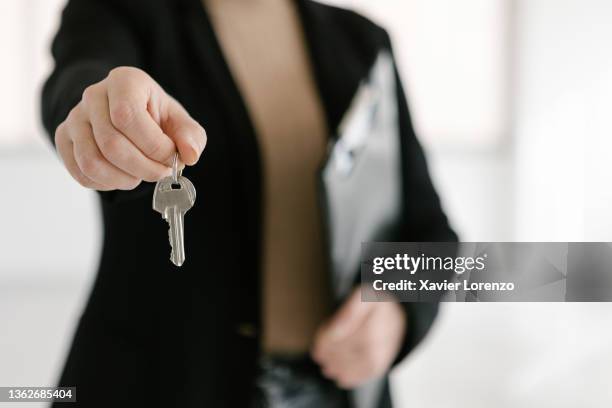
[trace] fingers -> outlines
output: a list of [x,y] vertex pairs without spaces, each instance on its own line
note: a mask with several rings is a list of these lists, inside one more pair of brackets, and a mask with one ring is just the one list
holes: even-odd
[[[114,128],[124,135],[147,157],[160,163],[171,165],[173,155],[176,151],[175,144],[162,130],[160,126],[154,119],[149,111],[150,101],[155,100],[157,104],[161,103],[159,94],[163,92],[153,80],[144,72],[134,68],[122,67],[113,70],[109,75],[107,84],[110,122]],[[153,110],[159,110],[159,106],[154,106]]]
[[373,303],[365,302],[361,302],[361,297],[360,290],[355,290],[331,319],[323,328],[317,336],[320,344],[324,345],[342,340],[358,329],[363,322],[365,317],[372,308]]
[[353,369],[363,360],[354,357],[363,351],[362,341],[358,341],[345,342],[342,347],[335,348],[322,360],[321,367],[323,373],[330,378],[340,378],[343,372]]
[[171,137],[175,144],[179,153],[182,162],[188,165],[192,165],[197,162],[206,145],[207,139],[205,130],[193,119],[190,116],[180,104],[172,98],[168,96],[166,116],[163,125],[165,132]]
[[109,162],[126,173],[143,180],[153,182],[171,174],[170,168],[146,156],[126,137],[114,127],[111,120],[107,93],[105,87],[98,85],[93,85],[87,91],[83,101],[93,132],[96,143],[102,154]]
[[340,386],[344,388],[354,387],[367,380],[374,371],[375,365],[374,351],[370,347],[371,341],[369,337],[370,333],[367,327],[358,330],[349,337],[322,350],[313,357],[321,367],[323,375],[333,380]]
[[321,366],[322,373],[343,388],[352,388],[383,374],[391,365],[404,339],[406,324],[404,310],[395,302],[360,302],[360,290],[356,289],[329,323],[324,324],[315,337],[312,352],[313,359]]
[[70,174],[82,185],[102,190],[135,188],[142,180],[153,182],[171,174],[171,168],[175,155],[178,150],[181,169],[183,164],[192,165],[197,162],[206,144],[206,135],[204,130],[185,110],[179,103],[165,93],[158,84],[144,72],[136,68],[121,67],[112,70],[108,77],[98,83],[88,87],[83,94],[82,100],[71,112],[67,119],[56,131],[57,148]]
[[204,149],[206,142],[206,135],[204,129],[194,120],[190,116],[178,102],[169,96],[144,72],[135,68],[121,67],[113,70],[108,76],[108,96],[110,121],[115,128],[129,139],[146,156],[151,159],[167,166],[171,166],[174,154],[177,150],[182,162],[188,165],[192,165],[196,163]]
[[65,129],[65,125],[60,125],[56,131],[55,140],[57,150],[65,166],[69,173],[78,183],[87,188],[94,189],[101,191],[107,191],[111,188],[96,183],[83,174],[74,158],[73,145],[72,141],[69,138]]
[[322,365],[321,369],[324,376],[335,381],[338,386],[342,388],[348,389],[356,387],[368,381],[372,376],[372,364],[361,351],[362,347],[355,347],[352,349],[348,348],[346,352],[338,355],[331,363]]
[[377,374],[381,374],[384,370],[383,361],[378,355],[382,352],[377,348],[385,346],[376,341],[376,334],[372,332],[371,316],[368,315],[360,328],[343,340],[332,344],[325,348],[313,356],[320,366],[324,376],[333,380],[342,388],[352,388],[365,382]]
[[101,153],[97,145],[90,125],[79,112],[78,106],[70,115],[68,121],[69,125],[67,129],[69,138],[72,142],[74,160],[83,175],[98,185],[113,189],[129,190],[133,189],[139,184],[141,180],[126,173],[107,161]]
[[323,374],[333,379],[344,380],[343,373],[357,370],[361,364],[360,353],[364,346],[364,342],[368,340],[364,335],[368,329],[362,330],[367,323],[373,303],[361,302],[360,290],[355,290],[331,319],[320,328],[315,337],[312,351],[313,359],[321,365]]

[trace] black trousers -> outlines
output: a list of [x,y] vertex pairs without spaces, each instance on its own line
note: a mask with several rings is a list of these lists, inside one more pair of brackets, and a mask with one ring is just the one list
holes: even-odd
[[331,381],[323,377],[319,366],[305,355],[288,357],[284,356],[265,356],[260,359],[255,389],[251,408],[345,408],[349,407],[348,393],[340,389]]

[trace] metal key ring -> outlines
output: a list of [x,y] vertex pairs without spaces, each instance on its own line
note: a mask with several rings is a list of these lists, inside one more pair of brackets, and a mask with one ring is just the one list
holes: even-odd
[[173,182],[176,184],[178,184],[178,178],[180,175],[180,173],[178,169],[178,153],[175,153],[173,160],[172,169],[172,174]]

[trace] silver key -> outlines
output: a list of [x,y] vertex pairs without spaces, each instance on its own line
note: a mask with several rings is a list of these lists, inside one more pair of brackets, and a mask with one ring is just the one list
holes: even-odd
[[184,243],[184,215],[195,204],[196,192],[194,186],[187,178],[182,176],[177,168],[177,157],[175,156],[173,167],[173,175],[165,178],[158,181],[153,194],[153,209],[162,214],[162,216],[169,224],[169,239],[172,250],[170,260],[177,266],[181,266],[184,262],[185,258]]

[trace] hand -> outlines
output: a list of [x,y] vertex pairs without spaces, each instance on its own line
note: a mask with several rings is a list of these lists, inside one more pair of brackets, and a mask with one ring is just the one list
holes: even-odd
[[353,388],[382,375],[387,372],[397,355],[403,342],[406,329],[406,318],[405,313],[398,303],[393,301],[383,302],[361,302],[361,288],[357,288],[330,320],[321,326],[316,334],[312,354],[314,360],[322,367],[322,371],[325,376],[333,380],[342,388]]
[[56,128],[55,139],[57,149],[67,169],[74,179],[85,187],[103,191],[119,189],[124,190],[133,189],[143,181],[156,181],[170,174],[174,153],[178,151],[181,162],[191,166],[197,162],[206,144],[206,135],[204,130],[185,110],[178,102],[171,97],[144,71],[129,67],[120,67],[112,70],[104,80],[87,88],[84,92],[81,100],[72,110],[64,122]]

